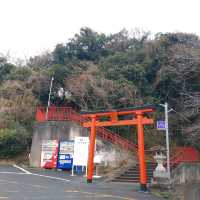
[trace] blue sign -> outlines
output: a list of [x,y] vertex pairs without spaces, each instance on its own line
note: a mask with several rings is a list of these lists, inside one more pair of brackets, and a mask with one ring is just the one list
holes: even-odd
[[60,169],[72,169],[73,161],[73,159],[70,154],[65,154],[67,155],[59,155],[58,159],[57,168]]
[[74,145],[74,141],[70,140],[66,141],[60,141],[59,148],[59,152],[57,166],[58,169],[72,169],[73,163],[73,159]]
[[165,121],[157,121],[157,129],[160,130],[165,130],[166,129],[165,125]]

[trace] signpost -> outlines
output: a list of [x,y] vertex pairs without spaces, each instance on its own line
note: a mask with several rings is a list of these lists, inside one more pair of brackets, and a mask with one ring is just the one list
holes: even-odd
[[[84,167],[85,166],[86,168],[87,169],[88,155],[89,139],[89,137],[75,137],[74,144],[74,153],[73,160],[72,173],[72,177],[74,173],[73,174],[74,166],[80,166]],[[87,173],[87,171],[86,169],[86,173]]]
[[99,166],[100,164],[103,160],[103,155],[98,154],[96,153],[94,157],[94,163],[96,167],[96,174],[92,177],[96,178],[100,178],[102,176],[99,176]]
[[157,130],[166,130],[165,121],[157,121]]

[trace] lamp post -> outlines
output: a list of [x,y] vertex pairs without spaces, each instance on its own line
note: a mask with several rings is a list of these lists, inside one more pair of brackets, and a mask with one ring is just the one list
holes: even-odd
[[166,104],[158,104],[163,107],[164,107],[165,111],[165,124],[166,138],[166,142],[167,158],[167,172],[169,180],[170,180],[171,175],[170,174],[170,160],[169,145],[169,134],[168,119],[168,113],[174,109],[172,109],[168,110],[168,103],[164,103]]
[[48,118],[48,113],[50,104],[50,100],[52,88],[54,77],[52,76],[50,87],[49,92],[48,100],[48,104],[46,110],[46,121]]

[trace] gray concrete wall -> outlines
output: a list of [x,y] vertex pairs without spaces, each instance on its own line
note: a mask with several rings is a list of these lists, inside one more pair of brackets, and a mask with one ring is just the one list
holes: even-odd
[[116,168],[117,167],[129,164],[129,165],[135,163],[136,161],[135,156],[134,158],[134,153],[132,153],[117,146],[112,144],[109,142],[103,140],[99,137],[97,137],[96,145],[96,149],[99,154],[103,155],[104,160],[102,164],[103,165],[106,167]]
[[[67,121],[61,122],[63,121],[52,121],[50,122],[36,122],[34,126],[34,127],[31,150],[30,155],[30,166],[35,167],[39,167],[40,165],[40,158],[41,154],[42,140],[51,140],[55,139],[60,140],[72,140],[77,136],[89,136],[88,130],[80,126],[73,122]],[[135,160],[133,154],[124,150],[119,147],[101,139],[101,138],[97,137],[97,142],[96,146],[97,150],[98,153],[103,155],[104,160],[102,164],[102,165],[107,166],[114,168],[120,165],[132,162]]]
[[58,121],[54,122],[55,121],[51,121],[47,122],[36,122],[34,125],[31,150],[30,155],[30,166],[35,167],[39,167],[40,165],[40,158],[41,154],[42,140],[55,140],[53,139],[62,140],[73,140],[75,136],[84,136],[88,135],[87,130],[79,126],[73,122],[65,121],[67,122],[62,122]]
[[176,185],[189,183],[196,182],[200,182],[200,163],[181,163],[176,169],[172,171],[172,184]]

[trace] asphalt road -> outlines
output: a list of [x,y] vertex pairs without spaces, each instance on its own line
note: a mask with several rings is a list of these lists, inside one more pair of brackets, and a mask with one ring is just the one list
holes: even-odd
[[193,184],[187,184],[184,189],[184,200],[200,200],[200,184],[195,183]]
[[76,176],[70,176],[70,174],[65,172],[59,172],[51,170],[45,170],[27,169],[27,171],[17,167],[19,166],[0,165],[0,199],[19,200],[157,200],[159,199],[148,193],[141,193],[137,191],[138,186],[133,184],[106,183],[102,181],[98,180],[95,181],[91,184],[87,184],[84,177]]

